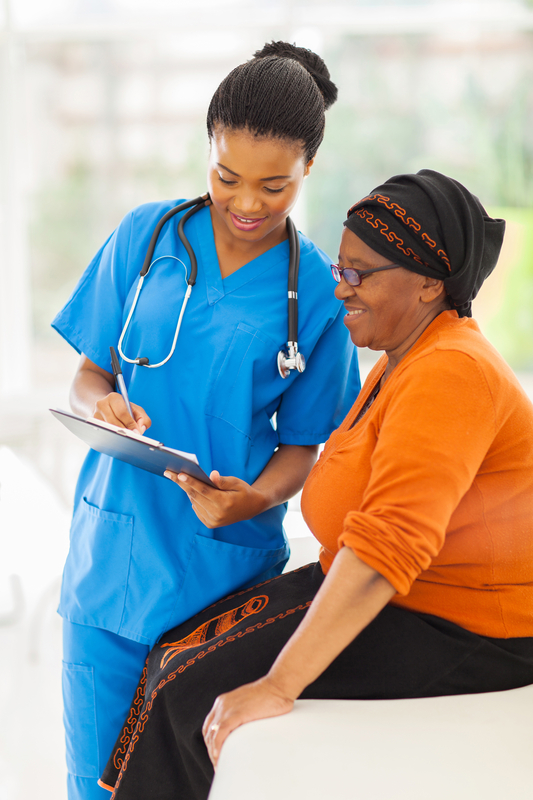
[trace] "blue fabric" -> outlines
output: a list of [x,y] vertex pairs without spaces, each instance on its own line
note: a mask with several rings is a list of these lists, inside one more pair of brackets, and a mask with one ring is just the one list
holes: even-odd
[[[157,370],[122,364],[130,399],[145,408],[153,423],[148,435],[171,447],[195,453],[206,473],[213,469],[254,482],[280,444],[312,445],[325,441],[352,405],[360,387],[356,353],[343,322],[326,256],[302,235],[299,280],[299,343],[308,365],[303,375],[293,371],[285,381],[277,373],[276,356],[287,337],[287,302],[288,242],[283,242],[223,280],[218,263],[210,214],[207,207],[191,218],[185,229],[198,258],[198,278],[187,307],[174,355],[167,364]],[[159,635],[230,592],[281,572],[289,554],[282,524],[287,507],[280,505],[248,521],[210,531],[197,519],[185,494],[171,482],[90,450],[83,466],[76,491],[70,550],[64,574],[60,612],[66,620],[104,628],[147,645],[155,642]],[[69,343],[103,369],[111,371],[109,345],[116,346],[133,299],[150,236],[158,220],[174,203],[150,203],[129,213],[86,270],[74,293],[52,324]],[[129,357],[147,356],[153,364],[168,356],[186,286],[185,267],[190,263],[178,236],[176,217],[165,225],[154,254],[155,263],[145,282],[122,348]]]
[[109,800],[109,792],[101,788],[97,784],[126,718],[149,650],[146,646],[97,628],[63,622],[64,655],[63,673],[64,720],[65,726],[69,800]]

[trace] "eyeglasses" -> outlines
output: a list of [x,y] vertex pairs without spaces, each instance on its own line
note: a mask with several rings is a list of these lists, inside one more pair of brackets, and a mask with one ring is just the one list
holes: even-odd
[[361,285],[363,277],[369,274],[382,271],[399,268],[402,266],[398,264],[391,264],[386,266],[364,270],[358,270],[354,268],[342,268],[335,264],[331,264],[331,270],[334,280],[338,283],[340,283],[343,277],[349,285],[355,287]]

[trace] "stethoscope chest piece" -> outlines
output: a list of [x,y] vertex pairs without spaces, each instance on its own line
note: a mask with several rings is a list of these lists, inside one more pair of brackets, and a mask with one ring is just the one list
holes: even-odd
[[306,366],[305,357],[297,350],[297,344],[290,342],[288,345],[287,349],[280,350],[277,357],[277,364],[279,373],[282,378],[287,378],[291,369],[295,369],[300,373],[304,372]]

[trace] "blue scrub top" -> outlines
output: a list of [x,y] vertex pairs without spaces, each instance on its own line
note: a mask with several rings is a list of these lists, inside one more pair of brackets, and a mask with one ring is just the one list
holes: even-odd
[[[302,234],[299,279],[299,346],[308,363],[304,374],[293,371],[284,381],[277,372],[277,353],[287,339],[287,283],[289,246],[286,240],[224,279],[220,273],[209,208],[202,209],[187,222],[185,230],[198,259],[198,277],[187,306],[174,354],[164,366],[154,369],[121,364],[131,401],[143,406],[153,421],[147,434],[168,446],[196,454],[203,469],[236,476],[252,484],[280,444],[311,445],[324,442],[352,406],[360,387],[356,351],[342,322],[341,304],[335,298],[328,257]],[[198,520],[185,493],[172,482],[91,450],[83,465],[76,490],[70,546],[63,581],[59,613],[71,622],[103,628],[142,643],[153,644],[164,631],[178,624],[226,594],[280,573],[289,554],[282,526],[286,503],[246,521],[210,531]],[[150,237],[159,219],[177,202],[145,204],[129,213],[94,258],[68,301],[51,324],[78,351],[111,373],[109,346],[117,344],[130,309]],[[177,234],[178,215],[163,226],[153,258],[156,262],[146,278],[122,348],[129,358],[145,356],[157,364],[169,353],[186,287],[185,269],[191,265]]]

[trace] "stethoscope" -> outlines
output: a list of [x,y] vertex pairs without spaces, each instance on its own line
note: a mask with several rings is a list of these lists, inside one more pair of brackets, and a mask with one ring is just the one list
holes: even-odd
[[[118,343],[118,350],[122,359],[128,363],[151,368],[160,367],[167,363],[174,353],[185,310],[197,277],[197,260],[193,249],[184,232],[185,223],[197,212],[211,203],[208,193],[192,200],[182,203],[168,211],[159,221],[154,230],[148,247],[132,304]],[[156,364],[150,364],[147,356],[131,359],[124,354],[122,344],[132,318],[145,279],[151,268],[159,259],[152,260],[160,232],[168,220],[181,211],[186,211],[178,223],[178,235],[188,254],[191,266],[190,273],[187,279],[187,288],[178,319],[171,349],[166,358]],[[298,296],[297,292],[300,251],[299,237],[293,221],[288,217],[286,221],[289,241],[288,300],[288,340],[285,347],[280,350],[277,356],[277,367],[282,378],[287,378],[289,371],[295,369],[301,373],[305,370],[305,359],[298,349]]]

